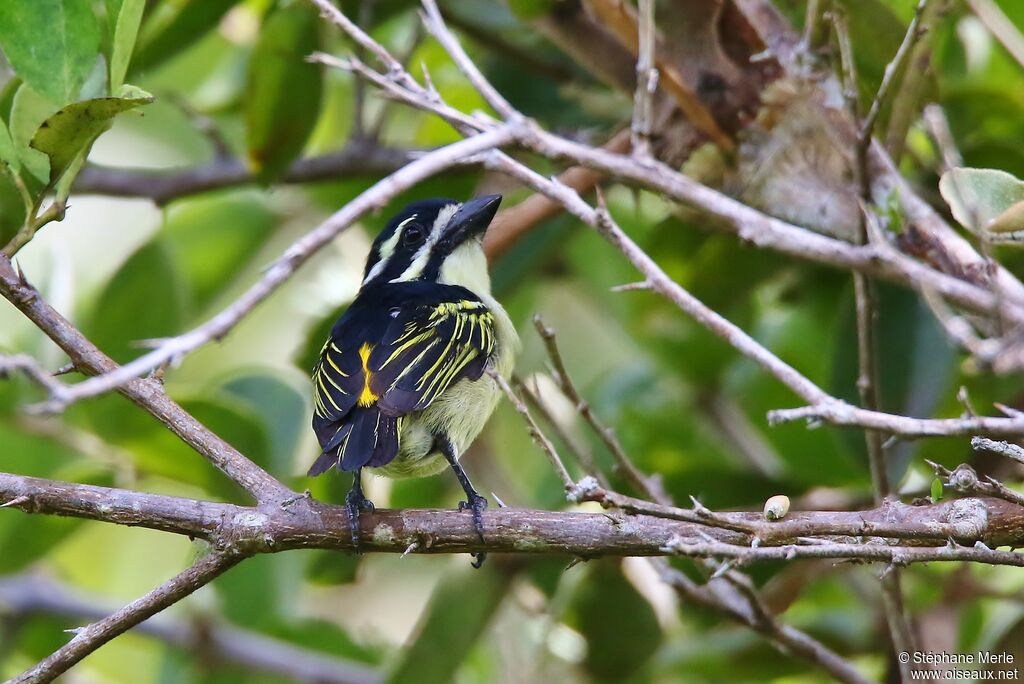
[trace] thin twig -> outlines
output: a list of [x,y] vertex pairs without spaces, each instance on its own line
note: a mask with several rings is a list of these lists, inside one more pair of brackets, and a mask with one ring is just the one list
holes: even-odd
[[655,66],[655,39],[654,0],[638,0],[639,17],[637,22],[638,30],[638,45],[636,67],[636,85],[632,123],[632,153],[643,160],[651,155],[651,142],[653,111],[653,96],[657,86],[658,72]]
[[605,425],[595,413],[589,403],[578,391],[567,369],[559,349],[554,329],[547,325],[539,314],[532,320],[544,344],[553,367],[555,380],[562,392],[573,404],[575,408],[598,436],[615,460],[617,473],[626,479],[635,490],[661,504],[668,505],[670,501],[660,485],[644,474],[637,468],[620,443],[613,429]]
[[919,0],[906,33],[894,57],[887,65],[877,92],[858,130],[856,149],[857,166],[861,170],[860,177],[862,194],[866,199],[871,195],[871,182],[867,170],[867,155],[871,145],[874,128],[881,111],[889,96],[898,75],[902,73],[915,42],[922,36],[920,29],[922,16],[929,0]]
[[1005,456],[1019,463],[1024,464],[1024,448],[1016,444],[1012,444],[1004,441],[996,441],[982,437],[973,437],[971,441],[971,445],[973,449],[987,451]]
[[577,443],[577,441],[543,400],[535,383],[533,388],[520,379],[513,377],[515,389],[518,389],[529,404],[538,411],[543,418],[551,427],[557,437],[575,457],[583,472],[594,477],[602,487],[610,487],[607,479],[597,467],[592,454],[587,448]]
[[965,0],[966,4],[970,7],[979,20],[1021,66],[1024,66],[1024,35],[1021,31],[1005,14],[994,0]]
[[537,424],[525,403],[515,392],[505,379],[497,372],[489,373],[517,411],[524,419],[531,437],[548,458],[566,490],[571,490],[575,483],[561,459],[554,446]]
[[[118,391],[134,403],[151,414],[162,424],[228,476],[258,501],[270,501],[288,496],[289,489],[199,422],[175,402],[168,397],[159,383],[149,379],[131,379],[118,387]],[[0,294],[16,307],[66,353],[77,369],[84,373],[95,375],[117,372],[118,365],[104,354],[62,316],[43,300],[40,294],[6,258],[0,257]]]
[[208,321],[186,333],[162,342],[156,349],[112,371],[64,389],[53,396],[47,406],[50,411],[61,410],[76,401],[115,389],[127,382],[162,365],[177,362],[189,353],[213,340],[221,340],[253,309],[279,288],[302,265],[314,254],[367,213],[384,205],[398,194],[419,182],[482,152],[508,143],[513,138],[509,129],[499,127],[430,152],[382,179],[347,204],[320,225],[292,244],[281,257],[265,270],[263,277],[230,305]]

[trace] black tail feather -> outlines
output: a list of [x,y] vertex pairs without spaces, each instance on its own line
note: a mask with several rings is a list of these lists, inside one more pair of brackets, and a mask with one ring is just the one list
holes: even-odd
[[329,452],[322,452],[307,472],[307,475],[311,477],[320,475],[334,467],[339,466],[339,455],[336,449]]
[[399,418],[385,415],[375,406],[354,408],[344,419],[344,425],[322,423],[314,426],[321,440],[322,452],[308,471],[308,476],[316,476],[336,467],[340,471],[354,471],[364,466],[379,467],[387,464],[397,455],[399,447]]

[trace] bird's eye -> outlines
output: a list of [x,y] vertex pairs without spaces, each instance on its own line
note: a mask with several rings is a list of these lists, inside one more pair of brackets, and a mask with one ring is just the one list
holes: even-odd
[[412,224],[405,229],[403,236],[404,242],[408,245],[417,245],[423,241],[424,237],[424,233],[422,227],[416,224]]

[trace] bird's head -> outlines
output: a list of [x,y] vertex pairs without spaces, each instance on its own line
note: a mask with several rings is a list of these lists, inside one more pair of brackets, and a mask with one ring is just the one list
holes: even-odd
[[462,203],[447,199],[430,199],[410,204],[391,220],[374,242],[366,265],[363,286],[392,282],[425,281],[462,285],[474,291],[489,291],[486,258],[482,248],[483,235],[494,216],[502,199],[500,195],[486,195]]

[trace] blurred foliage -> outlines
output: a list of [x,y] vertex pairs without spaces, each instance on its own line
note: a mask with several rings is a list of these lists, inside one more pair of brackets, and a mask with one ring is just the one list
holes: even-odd
[[[0,244],[8,243],[39,199],[68,191],[83,159],[129,167],[192,166],[231,154],[259,175],[260,186],[205,192],[154,210],[143,202],[74,197],[65,222],[49,226],[18,256],[33,282],[102,349],[121,362],[139,355],[146,341],[184,332],[229,303],[289,242],[379,179],[372,174],[293,186],[274,185],[292,161],[341,149],[354,128],[356,89],[351,77],[303,61],[315,48],[342,55],[353,49],[301,0],[4,0],[0,10]],[[318,652],[378,665],[394,682],[619,682],[824,681],[817,673],[715,614],[675,604],[626,562],[606,560],[567,570],[564,559],[492,559],[482,572],[471,571],[464,557],[367,558],[316,551],[256,557],[173,612],[236,625]],[[799,402],[776,381],[651,292],[608,293],[637,275],[602,239],[564,215],[546,220],[493,266],[494,284],[525,340],[518,372],[537,381],[569,433],[610,473],[612,458],[543,377],[548,364],[529,320],[538,311],[555,329],[574,380],[644,471],[659,473],[677,503],[696,495],[708,506],[759,510],[767,496],[829,493],[856,507],[871,501],[862,434],[855,431],[766,425],[765,412]],[[323,252],[220,344],[205,348],[166,373],[167,390],[200,420],[270,472],[322,500],[342,501],[349,477],[303,478],[315,450],[309,429],[308,372],[327,332],[355,293],[367,244],[392,210],[416,198],[504,191],[507,206],[528,196],[476,171],[461,168],[413,187]],[[856,372],[853,297],[848,275],[795,261],[706,230],[650,194],[609,186],[606,200],[619,222],[677,281],[829,391],[853,401]],[[16,378],[0,384],[0,471],[243,503],[244,493],[148,415],[114,395],[77,405],[60,417],[27,416],[16,408],[41,397],[36,387]],[[603,141],[628,121],[631,95],[615,91],[543,36],[538,27],[571,4],[542,0],[459,0],[442,4],[477,63],[514,105],[552,130]],[[958,3],[936,27],[928,91],[945,109],[967,166],[1024,177],[1024,71]],[[0,512],[0,574],[40,571],[120,602],[168,578],[197,552],[186,540],[81,521]],[[914,292],[882,286],[878,336],[884,409],[914,415],[957,416],[961,385],[975,406],[1024,406],[1021,379],[970,372]],[[873,571],[856,566],[770,564],[750,571],[769,596],[794,594],[782,618],[821,639],[874,676],[886,669]],[[976,586],[1020,589],[1020,577],[1000,570],[916,568],[906,573],[907,597],[920,621],[956,619],[959,649],[1020,649],[1024,614],[1018,603],[992,600],[951,601]],[[564,507],[560,486],[509,407],[502,406],[465,462],[477,483],[512,506]],[[84,679],[107,682],[274,682],[278,677],[210,666],[201,656],[140,637],[118,639],[79,666]],[[413,0],[344,1],[342,8],[433,83],[451,104],[470,112],[485,105],[436,43],[419,35]],[[911,0],[842,0],[850,26],[863,96],[874,93],[916,4]],[[458,138],[445,123],[366,92],[360,120],[387,145],[432,147]],[[39,617],[11,620],[0,603],[0,675],[10,676],[66,641],[74,620]],[[965,439],[892,445],[890,471],[908,496],[927,496],[933,488],[920,456],[953,465],[971,457]],[[366,484],[380,506],[453,506],[462,494],[452,477]],[[0,352],[24,351],[57,368],[65,358],[11,310],[0,310]],[[901,169],[939,205],[937,151],[919,127],[912,128]],[[806,7],[802,0],[775,3],[799,28]],[[999,0],[1012,22],[1024,28],[1024,3]],[[1021,257],[998,251],[1018,273]]]

